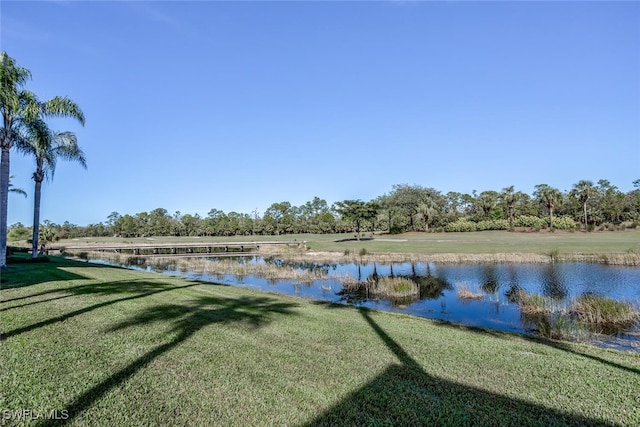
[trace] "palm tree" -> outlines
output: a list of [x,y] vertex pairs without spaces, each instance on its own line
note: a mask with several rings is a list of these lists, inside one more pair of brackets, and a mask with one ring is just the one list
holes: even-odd
[[596,190],[594,186],[593,182],[586,180],[581,180],[573,186],[571,193],[573,195],[579,199],[583,206],[583,210],[585,231],[586,233],[588,226],[587,209],[587,205],[589,200]]
[[534,195],[538,201],[548,209],[549,213],[549,225],[550,229],[553,229],[553,215],[556,203],[560,200],[561,196],[561,192],[557,189],[550,186],[546,184],[540,184],[535,186]]
[[420,214],[423,218],[425,222],[425,232],[429,232],[429,223],[432,218],[437,214],[437,207],[435,201],[430,197],[425,197],[422,203],[418,205],[417,209]]
[[43,120],[39,119],[31,122],[28,129],[28,144],[21,150],[26,154],[33,156],[36,162],[36,170],[32,176],[35,182],[34,197],[34,213],[33,228],[32,251],[32,258],[36,258],[38,253],[41,190],[42,182],[46,176],[53,180],[57,160],[60,159],[79,162],[86,170],[86,160],[83,152],[78,145],[76,135],[71,132],[55,132],[49,129]]
[[489,219],[491,212],[495,205],[499,197],[499,195],[496,191],[490,190],[488,191],[484,191],[480,193],[476,200],[477,205],[482,212],[484,219]]
[[8,215],[8,200],[10,173],[10,151],[14,144],[20,142],[22,138],[20,131],[22,119],[32,106],[28,101],[35,96],[22,88],[31,75],[30,71],[17,65],[14,60],[3,51],[0,55],[0,111],[3,121],[3,126],[0,130],[0,147],[1,151],[0,168],[0,268],[4,268],[6,264],[7,225]]
[[0,147],[1,151],[0,168],[0,268],[6,267],[6,254],[10,165],[10,152],[12,148],[23,150],[28,144],[25,134],[27,124],[35,120],[39,117],[71,117],[76,119],[84,126],[84,115],[77,105],[67,97],[56,97],[44,102],[40,102],[34,93],[24,89],[26,83],[32,76],[28,69],[18,66],[14,59],[3,52],[0,55],[0,111],[3,121],[0,131]]
[[502,200],[506,203],[507,207],[509,222],[509,228],[513,230],[514,210],[516,202],[522,198],[523,193],[519,192],[515,192],[514,186],[504,187],[499,196]]
[[14,176],[10,176],[9,179],[8,192],[11,192],[21,194],[25,197],[27,197],[27,194],[23,189],[14,187],[12,183],[11,184],[11,179],[15,177]]

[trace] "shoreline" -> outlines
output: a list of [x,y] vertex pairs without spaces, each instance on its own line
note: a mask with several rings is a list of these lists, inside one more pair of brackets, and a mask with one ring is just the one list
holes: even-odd
[[353,253],[346,254],[338,252],[326,251],[307,251],[300,253],[273,253],[265,256],[281,256],[287,260],[345,262],[379,262],[383,263],[410,262],[461,264],[545,264],[569,262],[579,262],[632,267],[640,266],[640,254],[634,253],[620,253],[586,254],[576,253],[560,254],[553,252],[548,254],[530,253],[442,253],[430,254],[408,253],[368,253],[361,255]]

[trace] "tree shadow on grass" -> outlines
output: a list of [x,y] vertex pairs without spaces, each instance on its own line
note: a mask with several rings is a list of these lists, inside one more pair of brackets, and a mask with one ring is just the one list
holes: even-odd
[[[190,281],[185,285],[176,285],[160,282],[155,282],[144,280],[131,280],[129,281],[101,282],[73,287],[69,287],[62,290],[55,290],[56,293],[61,291],[66,292],[66,294],[55,298],[51,298],[43,301],[35,301],[21,306],[31,305],[43,302],[59,299],[84,295],[102,296],[125,295],[118,298],[103,301],[68,312],[16,329],[0,333],[0,339],[5,340],[18,335],[29,332],[33,330],[67,320],[74,317],[91,312],[98,309],[119,303],[146,297],[157,294],[196,286],[202,283]],[[12,307],[7,307],[2,310],[10,309]]]
[[[611,367],[640,375],[640,369],[633,367],[617,363],[597,356],[589,353],[587,349],[580,351],[580,347],[570,342],[565,342],[540,336],[524,334],[514,334],[525,340],[566,352],[570,353],[577,356],[593,360]],[[507,338],[515,333],[496,331],[490,329],[459,324],[451,322],[428,319],[433,321],[436,326],[449,327],[453,329],[467,331],[489,335],[499,338]]]
[[[611,361],[589,353],[587,349],[581,352],[579,347],[571,344],[555,340],[532,336],[525,336],[524,338],[531,341],[554,348],[555,349],[567,352],[577,356],[586,358],[614,368],[622,370],[639,375],[640,376],[640,368],[625,365]],[[637,379],[640,383],[640,377]]]
[[149,326],[155,323],[171,323],[172,327],[168,335],[174,334],[173,338],[151,350],[130,363],[125,367],[89,389],[65,406],[68,416],[66,420],[45,420],[39,425],[64,425],[78,417],[106,394],[123,383],[158,357],[178,346],[200,330],[209,326],[222,323],[242,323],[256,329],[270,322],[272,318],[278,315],[292,315],[297,305],[266,297],[245,296],[233,299],[208,296],[197,298],[185,304],[165,304],[151,307],[131,318],[111,328],[106,332],[114,332],[137,326]]
[[[587,358],[611,367],[640,375],[640,368],[629,366],[605,359],[589,353],[587,349],[580,351],[580,347],[568,342],[564,342],[539,336],[506,332],[480,327],[451,322],[445,320],[424,318],[436,326],[449,328],[462,331],[466,331],[489,336],[500,339],[504,339],[515,335],[525,340],[550,347],[559,350],[571,353],[577,356]],[[321,301],[313,303],[325,306],[332,308],[349,308],[353,306]]]
[[426,373],[420,365],[371,318],[369,310],[361,308],[359,312],[388,348],[398,359],[399,363],[391,365],[371,381],[352,393],[326,412],[309,422],[304,426],[367,425],[474,425],[492,426],[515,425],[567,425],[586,426],[613,425],[605,422],[543,407],[523,400],[508,397],[435,377]]
[[40,263],[9,264],[6,269],[2,271],[2,282],[0,285],[0,290],[22,288],[47,282],[56,281],[70,281],[87,279],[88,277],[65,270],[65,267],[87,267],[99,269],[104,268],[119,268],[92,263],[87,263],[56,257],[50,257],[50,262]]

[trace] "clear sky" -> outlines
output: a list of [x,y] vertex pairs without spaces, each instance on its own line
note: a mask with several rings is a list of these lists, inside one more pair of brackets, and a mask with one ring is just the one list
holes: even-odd
[[[536,184],[545,183],[566,191],[577,181],[606,179],[626,193],[640,177],[640,2],[401,2],[281,2],[55,1],[1,1],[1,48],[34,75],[27,87],[44,99],[63,94],[78,102],[87,117],[84,129],[71,120],[51,120],[52,129],[75,131],[87,157],[88,169],[60,161],[54,179],[43,185],[42,219],[83,225],[105,221],[112,211],[130,215],[159,208],[204,216],[212,209],[261,214],[274,202],[288,201],[297,206],[318,196],[330,203],[346,199],[370,200],[391,191],[394,184],[416,184],[445,192],[499,191],[508,185],[531,195]],[[9,223],[32,224],[33,160],[12,152],[11,165],[14,185],[27,191],[30,196],[9,195]]]

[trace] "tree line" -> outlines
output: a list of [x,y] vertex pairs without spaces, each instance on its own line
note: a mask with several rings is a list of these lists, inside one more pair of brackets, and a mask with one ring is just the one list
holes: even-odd
[[[325,199],[317,197],[297,207],[286,201],[274,203],[262,214],[256,210],[251,213],[225,212],[212,208],[205,217],[195,214],[170,213],[162,208],[135,214],[110,213],[105,222],[81,226],[68,223],[56,224],[46,221],[42,228],[49,233],[48,239],[109,236],[132,237],[157,236],[201,236],[270,235],[308,233],[355,233],[358,237],[362,232],[455,231],[503,230],[519,228],[581,230],[633,228],[640,226],[640,180],[634,181],[634,190],[624,193],[604,178],[595,183],[584,180],[578,182],[569,190],[563,191],[546,184],[536,185],[532,195],[517,190],[512,185],[499,191],[488,190],[469,194],[456,192],[443,193],[435,189],[418,185],[398,184],[388,193],[369,201],[355,200],[342,200],[329,205]],[[29,228],[17,223],[10,228],[13,239],[28,235]]]

